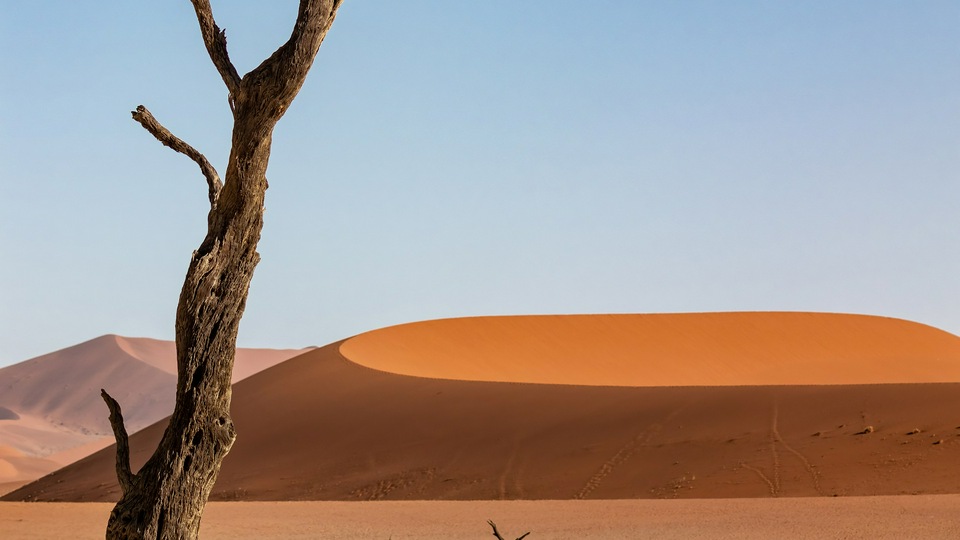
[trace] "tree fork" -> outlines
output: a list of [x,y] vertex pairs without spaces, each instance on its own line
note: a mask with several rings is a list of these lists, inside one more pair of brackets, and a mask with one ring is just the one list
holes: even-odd
[[224,182],[203,154],[164,128],[143,105],[133,111],[133,118],[163,144],[196,161],[207,181],[210,204],[207,235],[191,259],[177,305],[176,340],[178,371],[175,408],[158,448],[136,475],[130,471],[128,442],[118,403],[103,391],[118,446],[117,473],[124,494],[109,516],[107,539],[190,539],[198,536],[201,513],[212,489],[223,460],[237,437],[230,415],[231,383],[237,333],[253,274],[260,257],[256,250],[262,228],[266,179],[273,129],[298,93],[340,5],[340,0],[301,0],[291,37],[259,66],[241,78],[228,57],[225,33],[215,24],[209,0],[192,0],[206,49],[227,88],[234,121],[231,150]]

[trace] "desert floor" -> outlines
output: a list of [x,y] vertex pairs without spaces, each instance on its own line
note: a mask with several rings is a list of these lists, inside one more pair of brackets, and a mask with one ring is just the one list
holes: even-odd
[[[281,538],[286,539],[463,539],[492,537],[484,520],[493,518],[505,538],[512,539],[529,530],[528,540],[585,538],[732,539],[808,538],[829,539],[855,539],[947,538],[960,536],[960,495],[924,495],[861,497],[753,499],[571,501],[468,501],[308,502],[213,502],[207,507],[200,536],[205,539]],[[0,503],[0,539],[102,538],[104,525],[112,505],[105,503]]]

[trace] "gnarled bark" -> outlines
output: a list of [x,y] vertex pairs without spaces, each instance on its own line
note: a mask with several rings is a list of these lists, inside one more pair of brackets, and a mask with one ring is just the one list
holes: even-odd
[[207,235],[192,257],[180,295],[176,318],[178,374],[175,409],[157,450],[136,475],[130,472],[126,436],[118,404],[104,392],[118,444],[118,475],[124,493],[110,515],[106,538],[196,539],[201,515],[222,463],[237,436],[230,416],[231,380],[238,327],[259,255],[256,250],[262,229],[266,175],[273,129],[298,93],[340,5],[340,0],[301,0],[291,38],[257,68],[241,78],[229,60],[224,32],[216,25],[208,0],[192,0],[207,50],[228,89],[234,120],[231,153],[222,186],[217,172],[202,154],[166,129],[141,105],[132,116],[162,143],[196,161],[207,180],[210,204]]

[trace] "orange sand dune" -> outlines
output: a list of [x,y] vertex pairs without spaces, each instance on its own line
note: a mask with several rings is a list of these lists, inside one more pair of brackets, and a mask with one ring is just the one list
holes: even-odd
[[[240,438],[225,463],[213,494],[215,500],[538,499],[707,498],[960,493],[960,415],[960,383],[914,382],[926,362],[943,362],[942,357],[914,356],[919,368],[907,375],[893,362],[872,362],[847,338],[851,359],[831,358],[841,373],[849,360],[861,369],[872,364],[881,384],[799,384],[757,385],[759,375],[744,375],[744,385],[627,387],[488,382],[415,377],[371,369],[350,361],[340,353],[352,340],[319,349],[279,364],[235,385],[233,415]],[[9,495],[4,500],[104,501],[117,498],[113,448],[107,448]],[[935,345],[917,341],[917,351],[949,351],[955,337],[912,323],[878,318],[886,333],[927,334]],[[134,467],[144,462],[164,430],[163,421],[131,437]],[[810,322],[806,326],[827,329],[819,342],[814,335],[795,341],[798,347],[828,351],[833,324]],[[832,322],[856,330],[872,319],[826,315]],[[554,371],[596,374],[604,371],[555,363]],[[870,342],[878,334],[862,331],[863,348],[885,355]],[[752,372],[735,362],[736,351],[727,350],[731,368],[743,375]],[[682,372],[657,359],[658,374]],[[565,332],[542,336],[541,341],[565,339]],[[733,315],[741,321],[764,319],[759,315]],[[903,343],[906,338],[886,335],[887,343]],[[592,357],[580,363],[608,365]],[[689,378],[685,381],[716,381],[711,377]],[[541,342],[539,350],[557,350]],[[793,318],[773,313],[772,319]],[[529,321],[540,325],[549,317]],[[794,353],[799,362],[809,357]]]
[[[0,483],[7,486],[32,480],[109,445],[112,438],[105,407],[99,395],[100,388],[105,388],[123,405],[129,431],[139,430],[169,415],[172,410],[176,371],[176,356],[174,342],[107,335],[71,347],[0,369],[0,446],[10,447],[22,453],[14,462],[7,460],[0,464]],[[237,351],[234,380],[238,380],[302,352],[293,350],[241,349]]]
[[641,386],[698,386],[960,382],[960,337],[922,324],[897,319],[862,315],[781,312],[483,317],[426,321],[384,328],[352,337],[341,346],[341,353],[352,361],[378,370],[417,376],[448,379],[590,385]]

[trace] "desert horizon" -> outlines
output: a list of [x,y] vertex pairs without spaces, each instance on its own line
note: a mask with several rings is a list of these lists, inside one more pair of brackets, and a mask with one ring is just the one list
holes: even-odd
[[480,538],[936,538],[958,536],[960,492],[960,253],[953,248],[960,225],[958,2],[610,2],[588,6],[552,2],[192,1],[135,3],[23,2],[0,18],[5,84],[0,86],[0,150],[4,167],[0,323],[0,538]]

